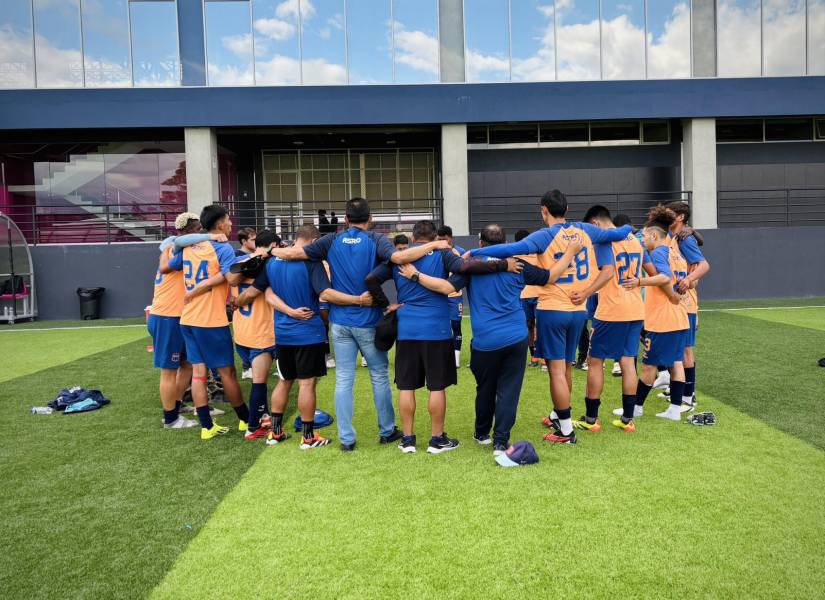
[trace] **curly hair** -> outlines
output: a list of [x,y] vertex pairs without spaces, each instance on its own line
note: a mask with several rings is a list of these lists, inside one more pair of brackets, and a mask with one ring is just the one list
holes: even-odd
[[658,205],[650,209],[645,226],[646,227],[655,227],[662,230],[666,234],[676,219],[676,213],[672,210],[663,205]]

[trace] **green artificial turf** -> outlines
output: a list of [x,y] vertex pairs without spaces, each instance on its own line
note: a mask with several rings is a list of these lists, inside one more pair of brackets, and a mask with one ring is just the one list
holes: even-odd
[[[489,449],[472,442],[474,384],[468,369],[462,367],[458,386],[449,391],[447,430],[463,443],[457,451],[436,457],[424,453],[429,426],[423,394],[419,396],[419,454],[409,456],[378,444],[367,370],[359,368],[356,387],[357,452],[344,455],[334,446],[301,453],[294,438],[278,448],[242,440],[239,432],[202,444],[194,431],[162,431],[154,374],[142,339],[1,384],[0,396],[4,435],[0,453],[3,474],[0,588],[6,597],[124,598],[293,597],[349,598],[658,597],[820,597],[825,585],[825,439],[820,407],[825,372],[806,358],[813,353],[825,354],[825,332],[768,320],[774,311],[760,311],[758,319],[736,312],[703,313],[697,353],[700,408],[716,412],[720,424],[712,429],[658,421],[653,415],[665,402],[652,396],[635,436],[608,427],[608,412],[619,403],[618,379],[608,376],[602,412],[606,427],[601,434],[580,433],[578,446],[551,447],[541,441],[540,419],[548,410],[547,374],[528,368],[514,438],[534,442],[542,463],[520,469],[503,469],[493,464]],[[70,383],[100,387],[114,400],[111,406],[87,415],[31,416],[26,411],[33,397],[46,397]],[[332,411],[333,374],[319,383],[320,407]],[[76,331],[51,332],[55,361]],[[584,372],[575,372],[574,412],[583,412]],[[25,342],[22,334],[0,340],[15,353]],[[236,428],[234,415],[217,419]],[[776,312],[776,320],[787,319],[788,310]],[[337,438],[334,426],[321,432]]]

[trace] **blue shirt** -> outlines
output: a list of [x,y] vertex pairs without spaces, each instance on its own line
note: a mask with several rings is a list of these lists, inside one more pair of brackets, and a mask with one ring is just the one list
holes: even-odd
[[695,238],[691,235],[679,242],[679,249],[686,261],[691,266],[705,260],[705,258],[702,253]]
[[[380,263],[389,261],[396,248],[384,235],[353,227],[343,232],[327,235],[304,247],[305,252],[310,260],[315,261],[327,260],[330,267],[332,288],[343,293],[358,296],[367,291],[364,279]],[[342,306],[332,305],[330,311],[330,321],[339,325],[357,327],[375,327],[381,317],[381,308],[368,309],[356,306]]]
[[[456,295],[458,296],[448,297],[448,300],[450,304],[451,311],[450,316],[451,320],[456,321],[460,320],[461,314],[459,311],[459,306],[463,300],[463,295]],[[458,252],[459,256],[464,256],[462,255],[467,251],[461,247],[457,245],[453,245],[453,249]]]
[[[549,278],[549,271],[534,266],[521,260],[523,271],[517,274],[506,272],[483,275],[452,275],[449,280],[457,290],[467,286],[472,318],[471,323],[473,336],[471,344],[473,349],[481,351],[492,351],[517,343],[527,338],[528,332],[521,303],[520,295],[525,285],[545,285]],[[486,259],[494,262],[500,259]]]
[[276,345],[301,346],[326,342],[326,329],[319,313],[319,295],[331,286],[323,265],[318,262],[296,261],[287,261],[273,257],[266,262],[266,268],[262,270],[253,284],[256,289],[264,291],[269,287],[289,306],[295,309],[306,307],[316,313],[308,320],[296,320],[278,311],[275,312],[275,325]]

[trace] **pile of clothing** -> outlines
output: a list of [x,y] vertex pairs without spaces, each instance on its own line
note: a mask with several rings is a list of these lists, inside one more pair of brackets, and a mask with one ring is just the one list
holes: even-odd
[[49,402],[48,406],[53,409],[65,413],[65,414],[87,412],[99,409],[110,403],[110,400],[104,396],[100,390],[90,390],[79,387],[67,388],[60,390],[55,399]]

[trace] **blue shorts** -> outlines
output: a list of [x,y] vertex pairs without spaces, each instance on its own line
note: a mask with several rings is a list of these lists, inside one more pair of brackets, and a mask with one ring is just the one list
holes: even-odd
[[276,357],[276,346],[272,346],[264,349],[250,348],[239,344],[235,344],[235,350],[241,358],[244,365],[251,365],[258,356],[268,353],[274,360]]
[[185,343],[188,360],[193,364],[204,364],[211,369],[218,369],[235,365],[232,337],[229,326],[214,328],[180,325]]
[[463,307],[462,298],[457,297],[454,299],[449,297],[450,313],[450,321],[461,321],[463,312]]
[[598,359],[609,359],[618,360],[623,357],[637,357],[640,337],[644,322],[642,320],[626,322],[612,322],[593,319],[593,332],[591,338],[589,355]]
[[684,356],[685,344],[689,330],[685,329],[679,331],[658,333],[654,332],[647,332],[644,342],[645,349],[642,362],[646,365],[655,365],[670,368],[676,362],[683,361]]
[[535,320],[536,316],[536,310],[538,299],[536,298],[526,298],[521,300],[522,308],[525,314],[525,317],[528,322]]
[[686,341],[685,346],[690,348],[695,347],[696,339],[696,335],[698,327],[698,315],[694,313],[688,313],[689,327]]
[[582,329],[587,319],[587,313],[583,311],[565,311],[545,310],[537,309],[536,314],[537,331],[536,350],[536,356],[548,360],[564,360],[569,363],[575,363],[576,354]]
[[147,327],[153,340],[153,359],[155,368],[166,369],[178,369],[186,359],[185,346],[178,317],[162,316],[150,314],[147,323]]

